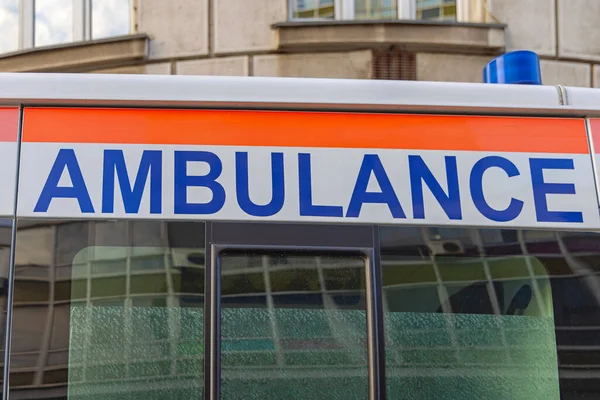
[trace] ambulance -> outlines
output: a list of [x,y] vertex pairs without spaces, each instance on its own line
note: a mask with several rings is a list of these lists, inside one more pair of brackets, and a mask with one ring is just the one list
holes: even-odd
[[600,90],[540,84],[538,62],[522,51],[495,60],[485,69],[487,84],[275,78],[42,74],[0,74],[0,162],[2,169],[0,200],[0,274],[2,278],[2,399],[371,399],[563,399],[600,398],[600,220],[597,164],[600,145]]

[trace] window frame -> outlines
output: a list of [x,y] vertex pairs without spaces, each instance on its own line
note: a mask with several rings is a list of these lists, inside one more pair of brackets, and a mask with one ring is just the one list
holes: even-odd
[[383,307],[381,298],[380,257],[378,228],[374,225],[330,224],[284,224],[236,222],[206,222],[206,257],[207,263],[205,283],[205,348],[211,350],[206,353],[205,364],[205,371],[210,371],[205,377],[205,398],[221,399],[221,254],[229,250],[263,250],[321,252],[330,252],[338,254],[360,254],[365,260],[365,287],[367,326],[368,390],[370,399],[385,399],[385,365],[383,315]]
[[[298,18],[294,16],[294,7],[296,0],[288,0],[288,19],[293,22],[310,21],[350,21],[355,20],[355,0],[333,0],[334,6],[334,18]],[[396,18],[391,20],[417,20],[417,0],[396,0],[397,4],[397,14]],[[467,21],[470,8],[468,0],[456,0],[456,6],[457,10],[456,14],[457,22]]]
[[[93,0],[72,0],[72,39],[72,43],[89,41],[93,39],[92,30],[93,6]],[[18,0],[19,17],[18,22],[18,41],[17,50],[36,48],[35,37],[36,0]],[[129,3],[130,14],[129,33],[132,26],[131,20],[133,13],[132,3]]]

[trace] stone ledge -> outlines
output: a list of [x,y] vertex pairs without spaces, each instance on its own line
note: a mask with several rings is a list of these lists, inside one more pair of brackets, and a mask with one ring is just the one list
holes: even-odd
[[51,46],[39,47],[0,55],[0,72],[84,72],[102,69],[110,69],[142,63],[147,59],[148,47],[148,36],[144,34],[137,34],[89,41],[77,42]]
[[302,51],[322,51],[333,50],[338,51],[364,49],[386,49],[393,48],[413,52],[435,52],[488,55],[501,54],[505,49],[505,24],[411,21],[399,20],[387,21],[378,20],[376,21],[312,21],[302,22],[296,21],[280,23],[272,26],[279,32],[279,50],[287,52]]

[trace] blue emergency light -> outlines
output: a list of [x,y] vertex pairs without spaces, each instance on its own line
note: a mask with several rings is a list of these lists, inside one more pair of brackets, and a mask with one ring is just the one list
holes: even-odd
[[483,75],[484,83],[500,84],[542,85],[542,82],[539,58],[537,54],[531,51],[523,50],[519,50],[501,55],[489,62],[483,70]]

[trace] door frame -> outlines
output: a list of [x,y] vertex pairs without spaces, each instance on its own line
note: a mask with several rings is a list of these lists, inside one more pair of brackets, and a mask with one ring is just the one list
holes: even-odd
[[359,254],[365,257],[365,281],[367,342],[369,399],[385,399],[385,364],[383,316],[378,228],[372,225],[329,225],[307,224],[208,222],[206,226],[206,238],[205,317],[204,332],[205,342],[204,387],[206,399],[220,400],[221,390],[221,342],[220,299],[221,289],[220,284],[221,270],[219,254],[225,250],[284,250],[329,251],[337,253],[350,253]]

